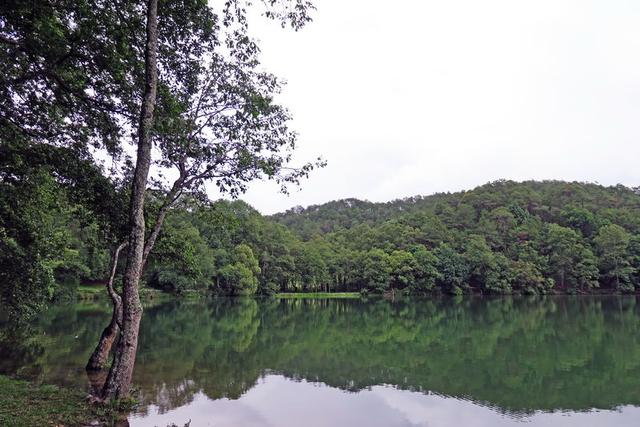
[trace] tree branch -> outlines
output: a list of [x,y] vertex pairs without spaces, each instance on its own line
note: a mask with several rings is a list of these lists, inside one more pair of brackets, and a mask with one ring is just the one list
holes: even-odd
[[107,291],[112,301],[114,306],[114,310],[119,311],[116,320],[119,327],[121,327],[122,319],[122,311],[120,308],[122,304],[122,300],[119,294],[115,290],[113,285],[115,276],[117,269],[118,260],[121,250],[125,248],[129,244],[126,242],[119,245],[116,249],[113,256],[112,261],[112,267],[111,274],[106,286]]
[[143,252],[142,267],[146,266],[147,259],[161,230],[164,221],[169,210],[181,195],[184,188],[185,180],[185,175],[181,172],[180,176],[174,183],[171,189],[167,194],[156,218],[156,223],[145,244]]

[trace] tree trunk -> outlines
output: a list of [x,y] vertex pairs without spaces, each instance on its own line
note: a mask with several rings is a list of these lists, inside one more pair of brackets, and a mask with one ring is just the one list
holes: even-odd
[[104,368],[113,344],[117,337],[120,330],[120,326],[122,322],[122,302],[121,298],[115,291],[113,285],[116,272],[120,251],[127,245],[123,242],[115,251],[112,260],[112,265],[111,274],[106,286],[109,295],[112,301],[113,307],[112,317],[110,323],[103,331],[99,341],[86,366],[86,371],[98,371]]
[[117,315],[116,310],[120,310],[122,306],[114,307],[114,312],[110,323],[102,332],[99,342],[91,356],[86,366],[86,371],[99,371],[106,367],[107,362],[112,346],[116,339],[120,330],[116,318]]
[[107,379],[102,391],[102,398],[108,400],[124,398],[129,395],[137,348],[139,327],[142,315],[142,308],[139,297],[138,286],[142,271],[145,240],[144,199],[151,159],[151,143],[150,132],[152,127],[156,100],[157,82],[157,48],[158,44],[157,25],[157,0],[147,0],[147,35],[145,53],[145,86],[138,131],[138,143],[136,165],[131,196],[129,224],[130,228],[127,259],[123,283],[122,309],[123,313],[121,334]]

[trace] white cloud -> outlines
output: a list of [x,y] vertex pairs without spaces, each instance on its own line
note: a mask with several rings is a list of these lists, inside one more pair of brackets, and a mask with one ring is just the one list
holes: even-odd
[[308,205],[348,196],[380,201],[411,195],[470,188],[494,179],[559,179],[638,185],[640,178],[637,162],[640,157],[640,55],[640,3],[632,1],[549,0],[533,2],[506,0],[398,1],[348,0],[319,0],[315,21],[298,33],[280,29],[278,25],[253,19],[254,33],[261,39],[264,67],[289,81],[281,100],[294,112],[294,127],[301,133],[298,161],[312,160],[320,153],[330,162],[326,169],[316,173],[289,197],[278,195],[275,184],[255,183],[244,199],[267,214],[299,204]]

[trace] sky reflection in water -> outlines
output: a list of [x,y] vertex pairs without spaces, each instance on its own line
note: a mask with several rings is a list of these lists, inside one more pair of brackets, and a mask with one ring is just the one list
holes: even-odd
[[321,384],[290,380],[280,375],[267,375],[253,388],[237,400],[222,399],[212,400],[202,393],[197,393],[191,403],[163,414],[153,405],[147,408],[148,413],[129,416],[131,427],[144,427],[165,426],[171,423],[181,426],[191,420],[191,426],[243,426],[247,427],[294,426],[319,427],[329,426],[408,427],[420,426],[437,427],[466,426],[490,427],[511,426],[556,426],[577,427],[600,426],[637,427],[640,417],[640,407],[626,406],[613,410],[580,412],[560,411],[551,413],[539,412],[520,415],[501,412],[497,409],[458,398],[400,390],[389,386],[375,386],[355,393],[344,391]]

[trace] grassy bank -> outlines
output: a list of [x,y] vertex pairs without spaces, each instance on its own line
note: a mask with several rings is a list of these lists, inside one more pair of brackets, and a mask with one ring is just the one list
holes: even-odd
[[307,293],[301,292],[303,293],[280,293],[276,294],[276,298],[293,299],[318,298],[360,298],[361,294],[357,292],[313,292]]
[[13,379],[0,375],[0,426],[57,426],[114,425],[116,418],[116,412],[103,407],[96,407],[89,404],[86,399],[87,395],[83,392],[46,385],[37,386],[27,382]]
[[88,285],[82,284],[77,287],[76,292],[77,299],[82,300],[92,300],[104,297],[106,297],[106,291],[104,285]]

